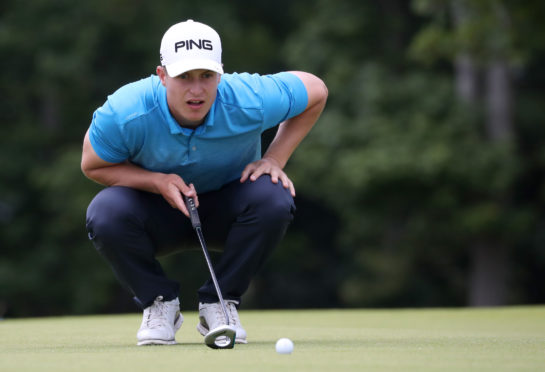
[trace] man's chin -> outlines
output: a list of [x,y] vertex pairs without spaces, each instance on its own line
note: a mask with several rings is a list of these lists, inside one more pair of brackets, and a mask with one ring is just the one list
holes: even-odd
[[180,126],[187,128],[193,129],[201,125],[204,121],[204,117],[201,118],[192,120],[184,118],[180,124]]

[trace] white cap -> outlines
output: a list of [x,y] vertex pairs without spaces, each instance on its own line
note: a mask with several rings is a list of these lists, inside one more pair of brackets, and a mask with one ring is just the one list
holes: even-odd
[[187,71],[195,69],[204,69],[214,71],[223,75],[223,69],[221,61],[221,42],[218,33],[210,27],[202,23],[191,20],[176,24],[170,27],[164,35],[161,42],[160,53],[161,64],[166,67],[167,72],[170,77],[175,77]]

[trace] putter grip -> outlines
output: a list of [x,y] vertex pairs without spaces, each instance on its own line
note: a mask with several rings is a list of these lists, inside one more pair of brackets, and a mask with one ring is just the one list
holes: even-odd
[[195,205],[195,202],[193,197],[184,197],[187,209],[188,209],[189,215],[193,228],[196,228],[201,226],[201,225],[197,209]]

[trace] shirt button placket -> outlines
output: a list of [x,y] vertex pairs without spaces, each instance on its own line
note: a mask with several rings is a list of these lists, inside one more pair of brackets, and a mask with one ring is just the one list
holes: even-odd
[[195,161],[197,147],[195,143],[194,137],[192,134],[189,138],[188,143],[188,156],[190,160],[191,161]]

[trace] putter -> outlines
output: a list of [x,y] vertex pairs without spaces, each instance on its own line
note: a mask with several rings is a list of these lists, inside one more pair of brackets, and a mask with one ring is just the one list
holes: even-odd
[[226,325],[219,326],[209,331],[205,336],[204,340],[206,345],[214,349],[225,349],[234,347],[236,335],[236,330],[229,323],[229,317],[221,291],[219,286],[203,236],[199,215],[193,198],[183,196],[186,206],[188,210],[192,226],[196,232],[206,260],[214,286],[222,308],[226,321]]

